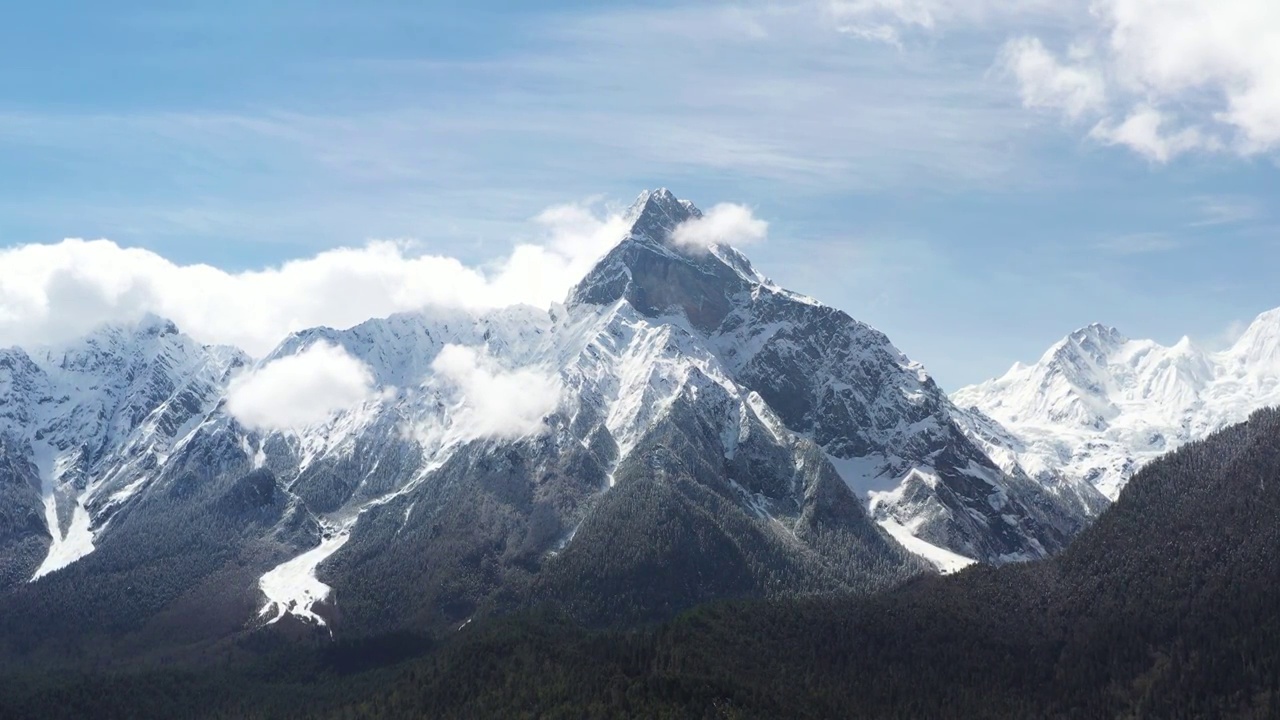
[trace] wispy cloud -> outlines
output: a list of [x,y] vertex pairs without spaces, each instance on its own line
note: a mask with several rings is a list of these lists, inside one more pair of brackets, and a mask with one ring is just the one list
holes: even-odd
[[1193,199],[1198,209],[1199,219],[1191,223],[1191,227],[1209,227],[1242,223],[1257,219],[1262,215],[1262,209],[1256,200],[1246,197],[1216,196],[1201,196]]
[[935,35],[947,32],[1004,26],[1017,23],[1024,25],[1050,19],[1060,23],[1066,17],[1080,11],[1073,3],[1059,0],[827,0],[828,11],[841,30],[858,35],[897,41],[907,34],[922,33]]
[[[1046,55],[1058,68],[1105,83],[1107,104],[1072,102],[1062,106],[1072,119],[1091,119],[1094,125],[1088,136],[1107,144],[1122,146],[1161,164],[1188,153],[1228,151],[1246,156],[1280,150],[1280,69],[1275,48],[1280,37],[1280,7],[1271,0],[1192,0],[1172,3],[1161,0],[1101,0],[1089,4],[1091,22],[1069,37],[1068,64]],[[1038,78],[1018,75],[1023,97],[1036,96]],[[1079,97],[1079,82],[1065,88]]]
[[998,63],[1006,73],[1015,78],[1019,85],[1023,104],[1030,108],[1058,110],[1073,119],[1104,107],[1106,99],[1106,87],[1104,78],[1097,70],[1084,66],[1062,63],[1048,51],[1038,38],[1024,37],[1007,42],[1001,51]]
[[1055,109],[1084,128],[1086,136],[1104,144],[1124,147],[1160,165],[1194,152],[1229,152],[1247,156],[1280,150],[1280,69],[1275,48],[1280,37],[1280,7],[1272,0],[1087,0],[999,2],[956,0],[830,0],[831,15],[852,33],[902,46],[903,38],[919,34],[935,40],[952,34],[1005,33],[1007,41],[995,64],[1009,72],[1027,108]]
[[1122,256],[1143,255],[1173,251],[1183,247],[1185,243],[1179,239],[1158,233],[1137,233],[1107,238],[1096,243],[1094,247],[1098,250],[1109,254]]
[[359,102],[284,96],[274,103],[183,110],[145,106],[102,112],[38,110],[0,114],[0,163],[47,182],[27,211],[65,219],[66,233],[120,236],[124,230],[182,236],[298,241],[310,231],[320,244],[416,234],[431,224],[505,215],[494,198],[544,204],[548,187],[560,194],[615,189],[634,178],[659,178],[678,186],[683,179],[731,176],[739,183],[770,183],[781,192],[804,194],[981,184],[1010,186],[1028,172],[1017,147],[1027,130],[1018,110],[983,73],[989,57],[902,52],[840,33],[822,2],[782,5],[760,3],[591,9],[585,12],[535,14],[524,19],[527,42],[510,51],[469,58],[353,61],[332,72],[354,88],[382,78],[386,90],[351,93]]
[[1250,325],[1249,321],[1238,319],[1234,319],[1228,323],[1218,334],[1210,338],[1208,342],[1209,349],[1214,350],[1221,350],[1232,347],[1244,334]]

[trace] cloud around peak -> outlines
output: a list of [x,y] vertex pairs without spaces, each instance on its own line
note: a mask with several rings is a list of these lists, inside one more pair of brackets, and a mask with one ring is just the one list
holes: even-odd
[[768,223],[755,217],[751,209],[743,205],[720,202],[700,217],[690,219],[677,226],[672,233],[672,242],[685,248],[706,250],[717,244],[740,246],[750,245],[764,241],[767,237]]
[[233,345],[259,357],[266,354],[289,333],[314,326],[349,327],[369,318],[434,306],[482,309],[520,304],[544,307],[563,299],[571,286],[627,232],[623,217],[597,203],[552,206],[532,219],[531,238],[513,245],[507,254],[486,262],[468,263],[453,257],[422,252],[413,242],[373,241],[359,247],[340,247],[272,267],[235,272],[203,264],[178,264],[148,249],[122,247],[109,240],[68,239],[54,244],[31,244],[0,250],[0,346],[54,344],[79,337],[101,324],[133,321],[149,312],[170,319],[200,342]]
[[[377,387],[371,367],[339,346],[320,340],[297,353],[274,359],[231,379],[226,398],[226,411],[247,427],[263,431],[295,431],[324,422],[339,412],[355,409],[388,391]],[[463,437],[508,439],[540,434],[547,429],[543,419],[558,408],[563,387],[558,375],[537,367],[506,368],[479,349],[448,343],[431,363],[432,372],[455,403],[450,411],[453,426]]]
[[456,392],[457,400],[453,420],[465,435],[476,437],[509,438],[541,434],[546,428],[543,419],[557,408],[563,387],[558,376],[533,367],[506,369],[477,349],[454,344],[444,346],[432,363],[432,370]]
[[347,353],[344,348],[319,341],[296,354],[273,360],[234,378],[229,385],[226,402],[226,410],[244,425],[254,429],[272,431],[295,430],[322,422],[336,412],[355,407],[374,397],[374,383],[372,371],[365,363]]

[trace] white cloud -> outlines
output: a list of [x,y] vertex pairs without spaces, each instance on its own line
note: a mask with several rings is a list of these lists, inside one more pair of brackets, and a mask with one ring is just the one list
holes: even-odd
[[290,332],[319,325],[346,327],[367,319],[431,305],[482,308],[524,303],[542,306],[563,299],[568,289],[625,233],[625,223],[618,214],[600,214],[585,206],[567,205],[551,208],[534,219],[541,241],[518,244],[506,258],[477,268],[450,257],[414,253],[412,244],[381,241],[354,248],[339,248],[267,269],[232,273],[206,265],[178,265],[149,250],[122,247],[108,240],[66,240],[58,244],[21,246],[0,251],[0,346],[53,343],[73,338],[104,322],[130,320],[148,311],[173,320],[184,331],[203,342],[235,345],[255,355],[264,355]]
[[1212,113],[1213,119],[1236,130],[1239,151],[1252,152],[1273,148],[1280,142],[1280,5],[1271,0],[1102,0],[1095,9],[1108,38],[1119,80],[1134,90],[1170,103],[1200,100],[1199,113]]
[[628,226],[621,214],[615,213],[601,216],[589,207],[579,204],[566,204],[547,208],[534,219],[547,237],[543,244],[525,243],[517,246],[509,257],[499,265],[489,284],[488,290],[493,294],[486,304],[494,305],[527,304],[542,306],[563,300],[569,288],[586,274],[594,263],[626,234]]
[[[980,41],[991,36],[1013,36],[996,55],[996,66],[1015,78],[1024,107],[1059,110],[1070,120],[1088,120],[1093,140],[1127,148],[1157,162],[1168,162],[1185,153],[1230,151],[1245,156],[1280,150],[1280,2],[1270,0],[828,0],[829,14],[837,27],[855,35],[899,45],[912,34],[925,34],[931,41],[952,32]],[[1069,48],[1064,54],[1049,51],[1042,37]]]
[[297,429],[323,421],[336,411],[354,407],[373,397],[373,376],[370,368],[340,347],[321,342],[313,345],[297,354],[280,358],[234,378],[229,385],[226,409],[241,422],[250,427],[268,430]]
[[1143,106],[1136,109],[1118,125],[1111,125],[1109,121],[1103,120],[1090,132],[1090,136],[1110,145],[1122,145],[1156,162],[1164,163],[1184,153],[1195,150],[1212,150],[1220,147],[1217,140],[1204,134],[1199,128],[1189,127],[1172,131],[1166,130],[1169,117],[1165,113],[1150,107]]
[[458,390],[460,397],[454,420],[468,434],[475,437],[509,438],[540,434],[546,429],[543,418],[558,408],[562,387],[559,378],[538,368],[503,369],[495,361],[472,348],[450,343],[444,347],[432,363],[432,369]]
[[1062,0],[826,0],[827,11],[839,30],[866,39],[883,41],[898,44],[904,34],[913,31],[929,33],[937,33],[954,26],[978,27],[990,24],[995,18],[1028,19],[1059,15],[1071,4]]
[[695,249],[705,249],[717,244],[744,246],[762,241],[766,238],[768,226],[766,221],[756,218],[747,206],[729,203],[722,203],[714,206],[700,218],[692,219],[680,224],[673,232],[672,239],[676,244]]
[[[1077,46],[1097,48],[1091,72],[1093,78],[1105,84],[1108,103],[1082,101],[1099,95],[1090,90],[1082,96],[1072,90],[1092,86],[1093,80],[1083,85],[1078,77],[1067,80],[1055,97],[1076,99],[1057,106],[1073,119],[1092,113],[1096,123],[1090,136],[1107,144],[1123,146],[1157,162],[1167,162],[1187,152],[1230,150],[1246,156],[1280,149],[1280,4],[1270,0],[1098,0],[1090,6],[1092,23],[1076,37]],[[1038,39],[1014,41],[1043,72],[1016,73],[1024,99],[1055,96],[1043,78],[1065,78],[1053,71],[1072,70],[1044,50]],[[1052,102],[1026,102],[1044,107]]]
[[1026,37],[1008,41],[1001,52],[1000,65],[1018,81],[1023,105],[1027,107],[1060,110],[1071,118],[1102,109],[1106,100],[1105,81],[1097,71],[1087,67],[1062,64],[1049,52],[1038,38]]

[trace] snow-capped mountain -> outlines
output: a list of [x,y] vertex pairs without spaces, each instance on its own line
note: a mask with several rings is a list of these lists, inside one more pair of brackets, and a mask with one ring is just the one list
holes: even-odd
[[[322,346],[339,348],[367,368],[372,388],[365,400],[300,426],[268,429],[240,420],[225,401],[248,360],[235,351],[200,346],[160,319],[103,331],[65,349],[0,353],[0,543],[9,583],[31,580],[0,601],[0,625],[56,617],[68,633],[118,626],[173,633],[178,612],[206,617],[188,641],[293,619],[359,632],[459,624],[476,614],[549,601],[592,623],[653,619],[712,598],[875,589],[925,571],[1043,556],[1062,548],[1104,501],[1090,483],[1059,476],[1039,481],[1010,459],[1012,438],[990,419],[958,410],[921,367],[900,353],[883,334],[833,308],[775,286],[731,246],[691,247],[674,242],[677,227],[702,217],[696,207],[660,189],[642,194],[630,211],[630,230],[560,303],[548,311],[518,306],[485,313],[433,310],[374,319],[345,330],[319,328],[297,333],[252,367],[258,371]],[[526,409],[518,424],[485,422],[475,392],[447,370],[457,358],[507,394],[495,402]]]
[[811,439],[822,448],[852,490],[867,501],[875,517],[900,540],[952,569],[968,558],[994,562],[1042,556],[1061,548],[1086,517],[1023,477],[1006,475],[966,437],[956,422],[954,407],[919,364],[909,360],[881,333],[838,310],[778,287],[754,271],[746,258],[730,247],[714,247],[706,253],[681,252],[662,240],[672,227],[695,216],[696,209],[663,193],[643,200],[658,210],[638,222],[629,239],[613,250],[576,288],[570,302],[604,304],[623,298],[647,316],[683,323],[718,356],[735,381],[760,395],[792,431]]
[[10,498],[2,511],[10,518],[0,525],[0,541],[13,549],[0,558],[0,586],[53,572],[93,551],[95,535],[108,524],[113,513],[166,461],[175,444],[220,401],[229,374],[248,360],[241,352],[226,348],[201,346],[180,333],[171,322],[148,316],[131,325],[104,328],[76,342],[27,352],[16,348],[0,351],[0,455],[10,463],[11,472],[0,474]]
[[1054,345],[1033,365],[1016,364],[1002,377],[956,391],[952,398],[958,406],[976,409],[969,420],[973,437],[985,437],[982,444],[1007,468],[1019,466],[1043,484],[1083,479],[1113,501],[1136,470],[1149,461],[1189,441],[1200,439],[1230,424],[1244,421],[1252,411],[1280,403],[1280,309],[1261,314],[1232,347],[1219,352],[1208,352],[1187,338],[1167,347],[1150,340],[1131,340],[1115,329],[1097,324],[1081,328]]

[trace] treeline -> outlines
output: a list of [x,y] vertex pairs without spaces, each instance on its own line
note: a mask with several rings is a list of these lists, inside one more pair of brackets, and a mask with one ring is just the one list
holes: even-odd
[[998,568],[977,567],[948,578],[927,577],[870,598],[839,597],[718,603],[701,607],[666,623],[631,631],[591,631],[551,610],[470,625],[440,640],[305,649],[260,638],[239,649],[248,660],[195,674],[171,672],[36,683],[11,678],[0,690],[0,717],[445,718],[833,718],[1280,718],[1280,464],[1280,413],[1270,412],[1167,456],[1139,474],[1115,505],[1065,553],[1049,561]]
[[831,599],[705,606],[651,632],[599,635],[551,622],[511,622],[455,642],[406,673],[394,686],[332,714],[337,717],[818,717],[1280,718],[1280,501],[1280,414],[1266,410],[1243,424],[1174,453],[1141,472],[1112,509],[1059,558],[1029,565],[972,569],[952,578],[932,578],[862,601]]

